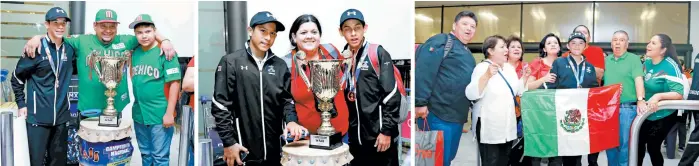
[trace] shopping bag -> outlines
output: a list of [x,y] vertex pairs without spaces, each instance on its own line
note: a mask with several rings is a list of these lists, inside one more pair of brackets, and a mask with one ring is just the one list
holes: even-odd
[[415,144],[416,148],[415,155],[415,160],[416,166],[442,166],[444,161],[443,162],[444,148],[444,142],[443,131],[433,130],[429,132],[429,128],[426,118],[423,125],[428,131],[420,129],[415,133]]

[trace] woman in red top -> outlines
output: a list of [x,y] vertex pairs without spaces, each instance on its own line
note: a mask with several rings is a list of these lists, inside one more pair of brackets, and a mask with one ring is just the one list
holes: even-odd
[[[324,45],[320,45],[320,38],[322,34],[321,25],[315,16],[306,14],[298,17],[294,22],[290,30],[289,38],[293,47],[290,54],[287,59],[291,59],[291,55],[295,55],[299,50],[305,53],[305,60],[334,59],[333,55],[339,59],[344,59],[337,53],[337,49],[330,44]],[[290,64],[291,78],[291,92],[295,102],[295,108],[297,112],[299,123],[303,126],[308,129],[310,133],[315,133],[321,123],[320,111],[316,106],[318,101],[313,93],[308,87],[300,74],[303,74],[310,79],[310,69],[305,65],[299,65],[303,68],[301,70],[297,69],[297,63],[292,59]],[[336,130],[344,135],[348,128],[348,108],[345,101],[342,88],[341,87],[334,99],[335,110],[332,114],[331,124]]]
[[507,39],[506,43],[509,51],[508,51],[507,57],[508,55],[508,63],[515,67],[518,77],[521,79],[524,73],[522,68],[527,68],[528,64],[525,62],[523,62],[522,48],[521,39],[515,36],[511,36]]
[[560,50],[561,46],[560,40],[554,33],[549,33],[544,37],[540,43],[539,48],[540,57],[532,61],[529,65],[532,72],[527,85],[528,89],[537,89],[541,87],[546,82],[555,82],[557,75],[549,73],[550,68],[551,70],[551,65],[557,57],[558,58],[561,54]]

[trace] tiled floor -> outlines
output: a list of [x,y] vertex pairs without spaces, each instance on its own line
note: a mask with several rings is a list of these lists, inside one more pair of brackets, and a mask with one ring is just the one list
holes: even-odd
[[[462,134],[461,140],[457,154],[456,158],[452,162],[452,166],[473,166],[477,164],[476,157],[476,147],[477,145],[475,141],[471,141],[473,137],[472,132]],[[677,165],[681,156],[681,153],[677,153],[675,159],[668,159],[666,157],[664,165]],[[598,160],[598,164],[602,166],[606,166],[607,164],[606,155],[603,151],[599,156]],[[651,166],[650,160],[647,156],[644,160],[643,166]],[[587,165],[587,158],[584,156],[582,160],[582,165],[585,166]],[[662,151],[664,156],[666,156],[665,150],[663,147]],[[695,162],[694,166],[695,165],[699,166],[699,162]],[[648,156],[648,154],[645,155]]]

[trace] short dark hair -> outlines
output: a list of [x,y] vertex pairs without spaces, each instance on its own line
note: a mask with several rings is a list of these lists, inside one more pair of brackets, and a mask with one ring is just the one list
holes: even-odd
[[547,56],[547,54],[545,51],[546,40],[550,37],[554,37],[558,42],[559,46],[559,51],[557,55],[559,58],[562,54],[562,45],[560,41],[560,38],[554,34],[552,33],[550,33],[545,36],[544,36],[539,45],[539,53],[541,58],[543,58]]
[[301,25],[308,22],[312,22],[315,23],[319,31],[319,33],[322,37],[322,29],[318,19],[313,15],[309,14],[305,14],[298,17],[297,18],[293,23],[290,29],[289,36],[289,42],[290,40],[292,46],[294,47],[298,47],[297,46],[296,42],[293,41],[293,34],[295,34],[299,29]]
[[455,16],[454,23],[458,22],[461,18],[465,17],[469,17],[473,19],[476,23],[477,26],[478,22],[476,15],[474,15],[476,14],[470,11],[465,10],[460,12]]
[[629,40],[629,36],[627,32],[623,30],[618,30],[614,32],[613,35],[619,33],[620,33],[624,34],[627,38],[627,40]]
[[590,33],[590,29],[586,26],[581,24],[582,25],[579,25],[574,28],[572,33],[575,33],[577,28],[582,27],[584,27],[588,32],[589,33]]
[[489,57],[488,49],[493,48],[497,45],[498,41],[502,41],[505,42],[505,38],[499,35],[495,35],[487,37],[483,43],[482,50],[484,55],[486,59]]
[[156,28],[155,24],[151,23],[139,23],[134,26],[134,30],[141,27],[152,27],[153,29],[157,29]]
[[[511,36],[507,38],[506,43],[506,44],[509,50],[510,45],[514,42],[519,42],[521,46],[522,44],[521,39],[518,37],[514,35],[511,35]],[[523,55],[524,57],[523,53],[520,57],[519,61],[523,61]]]

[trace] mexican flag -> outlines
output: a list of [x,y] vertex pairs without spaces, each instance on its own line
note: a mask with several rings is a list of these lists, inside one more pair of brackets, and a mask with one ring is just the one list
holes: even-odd
[[521,104],[524,138],[524,152],[525,156],[542,157],[587,155],[619,146],[619,122],[618,118],[621,90],[621,84],[602,87],[586,89],[559,89],[537,90],[526,92],[522,95]]

